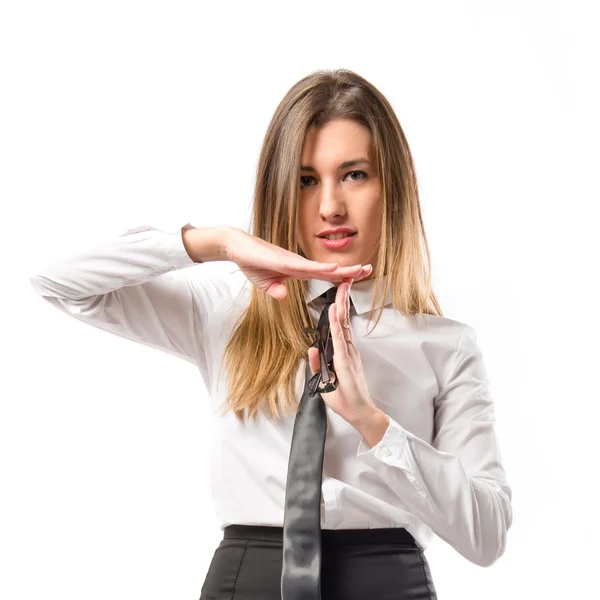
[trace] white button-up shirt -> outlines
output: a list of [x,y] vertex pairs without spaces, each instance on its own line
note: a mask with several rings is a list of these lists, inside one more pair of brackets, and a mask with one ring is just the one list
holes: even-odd
[[[483,359],[472,327],[448,318],[426,315],[415,324],[392,308],[389,295],[380,322],[369,336],[368,316],[374,287],[373,281],[354,281],[349,292],[353,303],[349,319],[372,399],[391,419],[381,442],[371,448],[356,430],[327,406],[328,425],[323,467],[321,528],[326,529],[383,528],[405,527],[424,550],[436,534],[474,564],[489,566],[504,553],[507,533],[512,521],[511,489],[507,483],[494,427],[494,409]],[[214,423],[211,452],[211,486],[217,518],[222,529],[229,524],[283,526],[288,462],[295,415],[272,421],[262,414],[257,422],[240,423],[231,413],[221,417],[220,410],[226,396],[228,376],[221,364],[224,350],[235,323],[249,303],[252,285],[233,263],[231,274],[208,274],[201,264],[194,263],[183,246],[180,226],[172,227],[140,227],[99,245],[46,264],[30,280],[38,294],[54,306],[77,319],[117,335],[189,361],[197,367],[209,393]],[[316,322],[326,300],[318,297],[333,284],[323,280],[309,280],[308,307]],[[296,394],[299,402],[304,386],[305,362],[301,362],[296,379]]]

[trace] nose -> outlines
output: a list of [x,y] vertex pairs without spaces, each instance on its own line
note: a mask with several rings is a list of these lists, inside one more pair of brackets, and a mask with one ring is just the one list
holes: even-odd
[[324,180],[321,185],[319,201],[319,212],[323,220],[329,220],[338,215],[345,215],[346,209],[342,191],[338,188],[337,183],[333,180]]

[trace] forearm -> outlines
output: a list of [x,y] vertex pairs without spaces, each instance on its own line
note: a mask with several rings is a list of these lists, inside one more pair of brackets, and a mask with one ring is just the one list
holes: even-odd
[[194,262],[199,263],[214,261],[229,261],[228,249],[231,238],[234,232],[234,228],[227,226],[213,226],[215,227],[191,228],[182,230],[182,239],[187,253]]

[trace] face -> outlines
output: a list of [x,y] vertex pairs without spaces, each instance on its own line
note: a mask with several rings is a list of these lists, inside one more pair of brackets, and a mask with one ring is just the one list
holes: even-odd
[[[382,212],[381,184],[372,151],[371,132],[363,125],[351,119],[336,119],[319,129],[311,127],[306,133],[301,156],[300,199],[297,216],[296,233],[301,250],[308,259],[323,262],[338,262],[340,266],[349,266],[357,264],[372,264],[375,272],[375,253],[379,244]],[[346,241],[328,243],[318,236],[325,230],[347,228],[356,233]],[[356,159],[361,161],[347,165],[342,164]]]

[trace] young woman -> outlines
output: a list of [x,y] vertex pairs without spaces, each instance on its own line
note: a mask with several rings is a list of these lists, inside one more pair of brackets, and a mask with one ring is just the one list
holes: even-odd
[[[281,101],[268,128],[258,164],[251,234],[233,227],[139,227],[99,246],[45,266],[31,280],[38,293],[56,307],[89,324],[190,361],[198,367],[211,398],[214,420],[211,485],[223,538],[215,553],[202,589],[201,599],[287,600],[282,583],[284,521],[290,448],[307,366],[312,374],[323,372],[322,352],[305,329],[314,329],[322,311],[328,315],[333,348],[332,379],[338,387],[321,395],[326,406],[327,426],[322,472],[320,525],[322,549],[318,598],[341,600],[372,598],[436,599],[436,591],[424,552],[435,533],[475,565],[490,566],[505,552],[507,532],[512,522],[511,489],[507,483],[494,430],[494,406],[482,357],[473,327],[444,317],[431,286],[429,253],[422,221],[415,170],[405,135],[390,104],[372,84],[350,70],[318,71],[297,82]],[[232,261],[240,268],[233,273],[209,278],[193,265],[214,260]],[[334,286],[334,295],[327,305],[324,294]],[[376,310],[379,317],[369,331]]]

